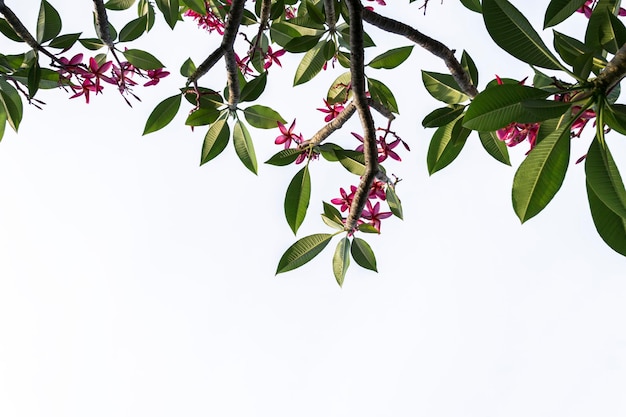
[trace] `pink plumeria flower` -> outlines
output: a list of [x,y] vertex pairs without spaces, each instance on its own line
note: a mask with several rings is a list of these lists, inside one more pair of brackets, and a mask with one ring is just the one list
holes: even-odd
[[275,144],[284,144],[284,148],[286,149],[290,148],[292,140],[297,144],[301,143],[303,140],[302,134],[296,134],[293,132],[296,122],[295,118],[288,130],[280,121],[276,122],[281,133],[282,134],[275,139]]
[[266,54],[265,53],[265,58],[264,69],[268,69],[274,62],[279,66],[282,67],[282,65],[279,59],[279,57],[280,57],[286,53],[287,52],[283,49],[274,52],[271,47],[268,47],[268,50]]
[[358,188],[352,184],[350,188],[352,193],[348,194],[343,188],[340,188],[340,193],[341,197],[332,199],[331,202],[332,204],[339,205],[341,212],[347,211],[350,207],[355,194]]
[[[584,13],[587,18],[590,18],[593,12],[593,10],[597,2],[596,0],[587,0],[584,5],[577,9],[577,12],[582,13]],[[626,16],[626,9],[620,7],[618,13],[619,16]]]
[[366,204],[366,208],[363,209],[361,217],[367,220],[370,220],[370,223],[380,234],[381,220],[392,216],[392,212],[380,212],[380,202],[378,202],[373,206],[369,199]]
[[329,122],[335,118],[336,118],[338,114],[342,112],[344,110],[344,106],[340,104],[329,104],[327,100],[325,99],[323,100],[327,108],[326,109],[322,108],[317,108],[317,110],[327,114],[324,120],[325,122]]
[[210,33],[216,30],[220,35],[224,35],[225,24],[220,17],[214,14],[210,7],[207,7],[207,15],[202,15],[190,9],[185,12],[184,15],[192,18],[197,21],[198,26],[203,29],[208,31]]
[[379,180],[375,179],[372,184],[368,197],[370,199],[375,199],[377,198],[381,200],[386,200],[385,183]]
[[103,63],[103,64],[99,66],[97,62],[92,56],[89,61],[89,71],[81,75],[86,78],[95,78],[96,94],[101,91],[100,79],[110,84],[117,84],[116,80],[104,74],[113,66],[112,61],[108,61]]
[[161,79],[169,75],[171,73],[162,69],[164,68],[159,68],[159,69],[150,70],[149,69],[147,74],[150,79],[150,81],[146,82],[143,86],[148,86],[157,85]]
[[96,94],[102,91],[103,87],[93,83],[89,78],[85,78],[80,86],[76,86],[72,85],[71,88],[76,92],[70,99],[78,97],[84,95],[88,105],[90,98],[90,92],[95,92]]
[[[587,109],[575,120],[571,127],[571,131],[572,137],[580,137],[583,130],[587,124],[590,120],[596,117],[595,110]],[[572,106],[572,114],[577,114],[581,110],[581,106]]]

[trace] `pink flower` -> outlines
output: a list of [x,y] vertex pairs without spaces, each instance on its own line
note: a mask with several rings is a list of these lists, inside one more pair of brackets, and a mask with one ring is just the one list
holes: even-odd
[[505,142],[507,146],[512,147],[517,145],[527,139],[530,144],[530,149],[534,148],[536,142],[536,138],[539,128],[539,123],[530,123],[526,124],[516,123],[510,123],[507,127],[497,130],[496,134],[500,140]]
[[235,52],[235,55],[236,63],[241,72],[244,76],[253,73],[252,69],[250,69],[249,64],[250,58],[247,54],[242,60]]
[[159,83],[160,79],[165,77],[169,75],[171,73],[162,69],[164,68],[158,68],[160,69],[148,70],[148,74],[147,74],[150,79],[151,80],[147,82],[143,85],[145,86],[149,86],[156,85]]
[[215,14],[212,10],[210,5],[206,2],[205,2],[207,13],[206,15],[202,15],[190,9],[185,12],[184,15],[192,18],[197,21],[198,26],[203,29],[208,31],[210,33],[216,30],[221,36],[224,33],[225,25],[221,18]]
[[386,200],[385,185],[385,183],[379,180],[374,180],[370,189],[370,191],[368,197],[369,199],[373,199],[378,198],[381,200]]
[[287,20],[292,19],[296,17],[297,8],[296,8],[292,6],[286,6],[285,9],[285,19]]
[[[399,143],[403,143],[408,150],[408,147],[402,140],[398,138],[391,143],[387,143],[384,136],[380,136],[377,141],[378,162],[380,163],[386,160],[388,157],[397,161],[401,161],[400,156],[393,150]],[[352,132],[350,133],[361,142],[364,140],[362,136]],[[357,151],[364,152],[364,145],[362,144],[356,148]]]
[[[596,0],[587,0],[584,5],[577,9],[577,12],[582,13],[584,13],[587,18],[591,18],[590,17],[597,2]],[[620,7],[618,13],[619,16],[626,16],[626,9]]]
[[349,209],[352,203],[357,187],[351,184],[351,193],[349,194],[342,188],[340,188],[340,193],[341,197],[332,199],[330,203],[341,206],[340,209],[343,212]]
[[95,84],[97,88],[96,94],[101,91],[100,84],[100,79],[110,84],[117,84],[116,80],[104,74],[112,67],[112,61],[108,61],[103,63],[103,64],[99,66],[97,62],[92,56],[89,61],[89,71],[81,75],[86,78],[95,78]]
[[282,67],[280,60],[278,58],[285,54],[286,51],[283,49],[273,52],[272,48],[268,46],[268,50],[266,54],[265,53],[265,58],[264,69],[268,69],[272,64],[274,61],[277,65]]
[[370,200],[368,200],[366,204],[366,208],[364,208],[362,214],[362,218],[369,220],[371,225],[380,233],[381,220],[389,217],[393,214],[390,212],[380,212],[380,202],[377,202],[373,207]]
[[[590,109],[587,109],[575,120],[571,127],[571,131],[572,137],[580,137],[583,130],[586,125],[591,119],[596,117],[596,112]],[[572,106],[572,114],[577,114],[581,110],[581,106]]]
[[87,105],[89,102],[89,96],[91,91],[94,91],[96,94],[102,91],[103,87],[95,84],[88,78],[83,80],[82,85],[78,86],[71,85],[71,87],[74,91],[78,91],[74,95],[70,97],[70,99],[78,97],[84,94],[86,101]]
[[327,108],[326,109],[322,108],[317,108],[317,110],[327,114],[325,117],[325,122],[329,122],[335,118],[340,113],[344,110],[344,106],[340,104],[332,104],[334,105],[329,104],[327,100],[325,99],[324,98],[324,102]]
[[303,140],[302,134],[296,134],[292,131],[295,127],[296,121],[295,118],[288,130],[280,121],[276,122],[281,133],[282,134],[275,139],[275,144],[285,144],[285,149],[288,149],[291,145],[292,140],[297,144],[301,143]]

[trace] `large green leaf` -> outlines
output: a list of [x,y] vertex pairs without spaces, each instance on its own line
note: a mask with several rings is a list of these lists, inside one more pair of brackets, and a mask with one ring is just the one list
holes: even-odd
[[297,268],[307,263],[320,253],[328,244],[333,236],[332,234],[314,234],[300,239],[287,249],[280,259],[277,269],[276,274],[286,272]]
[[6,119],[14,131],[17,132],[23,116],[23,106],[20,95],[15,87],[8,83],[4,78],[0,78],[0,100],[5,112]]
[[600,41],[605,50],[614,55],[618,51],[620,47],[626,43],[626,28],[619,18],[607,10],[605,13],[608,20],[608,24],[602,25],[601,28]]
[[289,41],[284,45],[284,49],[289,52],[294,53],[302,53],[307,51],[311,49],[320,42],[321,36],[302,35],[294,38]]
[[60,32],[62,28],[62,22],[59,14],[53,6],[45,0],[42,0],[39,11],[36,32],[36,38],[39,43],[44,43],[56,37]]
[[369,244],[364,240],[360,238],[356,237],[352,239],[351,250],[352,257],[358,265],[366,269],[372,270],[377,272],[376,258]]
[[606,111],[604,113],[604,122],[612,129],[622,134],[622,135],[626,135],[626,105],[620,104],[613,104],[605,107]]
[[188,7],[192,10],[200,14],[201,15],[206,15],[207,12],[206,7],[206,2],[203,0],[182,0],[182,3]]
[[487,152],[491,156],[498,161],[506,165],[511,165],[509,157],[508,149],[504,141],[500,140],[497,136],[496,132],[478,132],[481,143],[483,147]]
[[621,0],[599,0],[595,7],[587,25],[587,29],[585,33],[585,44],[598,53],[601,53],[603,48],[603,39],[602,41],[603,34],[610,30],[611,21],[609,20],[607,12],[614,15],[618,11]]
[[455,120],[462,114],[466,107],[462,105],[452,105],[445,107],[436,109],[430,113],[423,119],[422,123],[423,127],[438,127],[443,126]]
[[154,132],[161,129],[171,122],[179,110],[182,95],[178,94],[167,98],[157,105],[150,115],[146,123],[143,134],[144,135]]
[[360,176],[364,175],[365,171],[365,167],[364,156],[362,152],[348,150],[336,149],[335,148],[334,153],[341,165],[345,168],[350,172],[356,175]]
[[468,100],[470,98],[461,89],[458,84],[450,74],[443,74],[425,71],[422,71],[422,80],[428,92],[437,100],[450,104],[457,104]]
[[607,207],[604,203],[595,193],[587,181],[587,192],[590,209],[595,226],[599,234],[606,244],[614,250],[622,255],[626,256],[626,220]]
[[127,42],[135,40],[141,36],[146,30],[148,19],[148,15],[143,15],[127,23],[121,30],[119,34],[119,42]]
[[202,107],[198,108],[189,114],[185,122],[185,125],[190,126],[200,126],[209,125],[215,122],[220,115],[220,111],[215,107],[208,106],[210,107]]
[[162,13],[165,19],[169,26],[173,29],[177,22],[180,14],[179,11],[179,0],[156,0],[157,6]]
[[233,141],[236,153],[243,164],[252,172],[256,175],[257,173],[257,162],[254,148],[251,136],[246,127],[239,119],[235,124],[233,131]]
[[253,101],[258,99],[265,89],[267,82],[267,72],[263,72],[263,73],[246,83],[241,89],[240,98],[240,102]]
[[392,69],[397,67],[403,63],[410,55],[413,49],[413,46],[407,46],[388,50],[374,58],[367,66],[377,69]]
[[328,91],[327,96],[327,102],[330,104],[345,103],[348,99],[352,93],[350,85],[351,81],[351,74],[349,71],[342,74],[335,79],[331,85]]
[[387,109],[393,113],[399,114],[398,106],[395,98],[392,92],[386,85],[381,82],[377,80],[372,78],[367,79],[369,91],[372,100],[376,101],[381,104]]
[[531,65],[552,69],[563,69],[562,65],[554,55],[547,47],[541,38],[522,13],[506,0],[483,0],[482,5],[484,21],[490,35],[497,45],[513,56]]
[[464,146],[471,131],[462,126],[462,118],[438,128],[435,132],[430,143],[427,155],[427,163],[429,174],[431,175],[450,164],[459,154]]
[[110,0],[105,3],[105,8],[112,10],[125,10],[129,8],[134,4],[136,0]]
[[157,69],[164,68],[164,65],[155,57],[151,54],[145,51],[137,49],[129,49],[122,52],[127,60],[134,66],[140,69],[147,70],[152,70]]
[[6,125],[7,119],[7,115],[5,110],[3,106],[0,106],[0,142],[1,142],[5,132]]
[[280,115],[279,113],[269,107],[260,105],[254,105],[243,110],[244,115],[248,123],[254,127],[262,129],[269,129],[276,128],[279,121],[284,124],[288,123]]
[[554,26],[568,18],[570,16],[585,3],[585,0],[551,0],[547,8],[544,19],[544,24],[543,28],[545,29],[549,27]]
[[606,207],[622,218],[626,220],[626,191],[619,171],[606,144],[602,145],[596,137],[592,143],[587,154],[585,166],[587,185],[602,202]]
[[389,185],[386,190],[386,200],[389,206],[392,213],[398,218],[403,219],[403,212],[400,199],[398,197],[395,191],[395,186]]
[[14,41],[17,42],[24,42],[11,26],[9,24],[5,19],[1,18],[0,19],[0,33],[1,33],[9,39]]
[[324,54],[324,49],[325,43],[321,42],[306,52],[297,69],[294,80],[294,86],[308,82],[318,74],[322,70],[326,60]]
[[478,13],[482,13],[482,7],[480,1],[481,0],[460,0],[463,5],[470,10]]
[[461,65],[469,75],[471,81],[474,86],[478,86],[479,81],[479,77],[478,70],[473,60],[469,54],[464,50],[462,54],[461,61]]
[[290,148],[292,149],[284,149],[280,151],[274,155],[268,160],[264,163],[271,165],[278,166],[285,166],[290,164],[297,160],[298,157],[302,151],[298,149]]
[[340,287],[342,286],[344,281],[347,270],[350,264],[350,241],[346,236],[339,241],[334,254],[332,263],[333,265],[333,272],[335,276],[336,280]]
[[215,123],[211,125],[205,137],[202,148],[201,161],[200,165],[202,165],[213,159],[223,151],[227,145],[230,137],[230,130],[227,121],[226,113],[224,113],[222,117],[218,119]]
[[294,176],[288,187],[284,202],[284,211],[287,222],[295,235],[305,218],[307,210],[309,205],[311,189],[311,182],[307,164]]
[[529,110],[522,105],[522,102],[532,99],[541,99],[547,97],[550,93],[546,91],[530,87],[517,84],[504,84],[488,88],[475,97],[465,113],[464,120],[464,126],[470,129],[481,131],[493,131],[504,127],[513,122],[524,123],[529,123],[537,121],[538,117],[536,113]]
[[512,195],[513,207],[520,220],[524,222],[538,214],[552,199],[562,185],[568,167],[570,152],[570,123],[563,125],[536,145],[519,167],[514,177]]
[[69,49],[77,42],[80,37],[81,33],[74,33],[68,34],[58,36],[51,41],[48,46],[54,48],[63,49],[64,51]]

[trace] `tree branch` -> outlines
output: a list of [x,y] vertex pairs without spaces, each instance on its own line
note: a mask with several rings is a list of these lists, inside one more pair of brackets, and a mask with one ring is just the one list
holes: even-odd
[[375,127],[366,96],[364,66],[363,31],[363,7],[359,0],[346,0],[350,19],[350,49],[351,53],[350,62],[352,91],[354,96],[353,102],[359,114],[364,135],[364,147],[365,171],[355,193],[346,222],[345,229],[351,231],[356,229],[358,220],[361,216],[364,207],[368,198],[371,186],[379,170]]
[[626,75],[626,44],[624,44],[616,53],[615,55],[600,74],[593,81],[593,85],[595,89],[605,92],[608,91],[617,85]]
[[114,45],[110,35],[108,18],[105,6],[103,0],[93,0],[94,3],[96,28],[98,37],[112,50],[114,49]]
[[339,129],[352,117],[356,110],[356,106],[351,101],[334,119],[329,122],[316,133],[308,140],[304,141],[299,147],[301,148],[317,146],[334,132]]
[[382,16],[375,12],[365,9],[363,11],[363,20],[385,31],[392,33],[401,35],[412,41],[443,60],[451,74],[465,94],[472,98],[478,94],[478,91],[472,83],[468,73],[463,68],[455,57],[453,51],[440,42],[433,39],[425,35],[413,28],[401,22]]
[[326,17],[326,23],[328,26],[331,34],[335,32],[336,24],[336,17],[334,5],[334,0],[324,0],[324,6]]

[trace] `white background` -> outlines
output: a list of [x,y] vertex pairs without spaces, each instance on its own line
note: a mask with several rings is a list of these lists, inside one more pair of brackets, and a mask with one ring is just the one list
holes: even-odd
[[[514,168],[501,165],[486,154],[474,133],[459,158],[449,167],[429,178],[424,160],[432,131],[421,128],[421,119],[438,105],[423,89],[419,69],[446,72],[442,63],[417,47],[399,72],[372,70],[369,75],[388,84],[397,96],[401,114],[393,127],[412,148],[410,154],[398,147],[404,162],[385,165],[404,180],[398,185],[406,220],[385,219],[380,236],[365,236],[378,256],[378,275],[352,264],[342,290],[336,285],[330,265],[336,239],[318,258],[295,272],[274,276],[279,257],[295,240],[283,217],[284,190],[299,167],[261,166],[258,178],[241,166],[231,146],[213,162],[198,168],[204,127],[192,132],[183,123],[188,107],[164,130],[142,137],[144,122],[156,104],[185,84],[177,69],[189,55],[199,64],[220,40],[185,22],[172,35],[159,15],[154,32],[131,46],[151,51],[173,72],[156,87],[134,90],[143,100],[129,108],[110,85],[88,105],[60,90],[43,91],[40,98],[48,103],[43,111],[28,107],[18,136],[8,131],[0,146],[0,415],[9,417],[140,416],[523,416],[623,416],[626,412],[626,279],[624,258],[607,247],[595,231],[587,205],[584,183],[584,166],[572,163],[587,152],[591,133],[573,141],[572,162],[562,190],[540,215],[521,226],[510,205],[510,187],[515,170],[528,148],[527,142],[511,150]],[[430,1],[426,17],[417,9],[421,3],[390,0],[376,11],[400,18],[459,52],[466,48],[479,67],[481,88],[496,75],[519,79],[533,74],[531,68],[499,51],[486,34],[481,17],[453,1]],[[309,137],[323,124],[322,97],[341,69],[330,70],[304,86],[290,87],[299,60],[283,56],[283,68],[270,67],[268,93],[260,103],[274,107],[287,121],[297,117],[297,131]],[[321,160],[312,164],[313,192],[308,218],[297,237],[329,231],[319,217],[322,200],[328,201],[357,180],[341,168]],[[63,33],[82,31],[92,37],[90,2],[52,1],[64,19]],[[252,130],[260,163],[281,148],[272,143],[279,131]],[[536,27],[541,28],[546,1],[515,1]],[[7,2],[34,31],[38,2]],[[410,44],[405,40],[368,30],[381,49],[368,53],[368,60],[387,48]],[[587,20],[579,13],[557,29],[580,38]],[[626,162],[624,138],[612,132],[608,140],[618,164]],[[331,139],[348,147],[358,144],[348,132],[360,129],[356,120]],[[221,64],[201,81],[205,87],[224,88]],[[111,14],[118,30],[135,15],[133,11]],[[20,46],[2,38],[2,52],[21,52]],[[551,46],[551,30],[541,33]],[[240,37],[237,50],[246,50]]]

